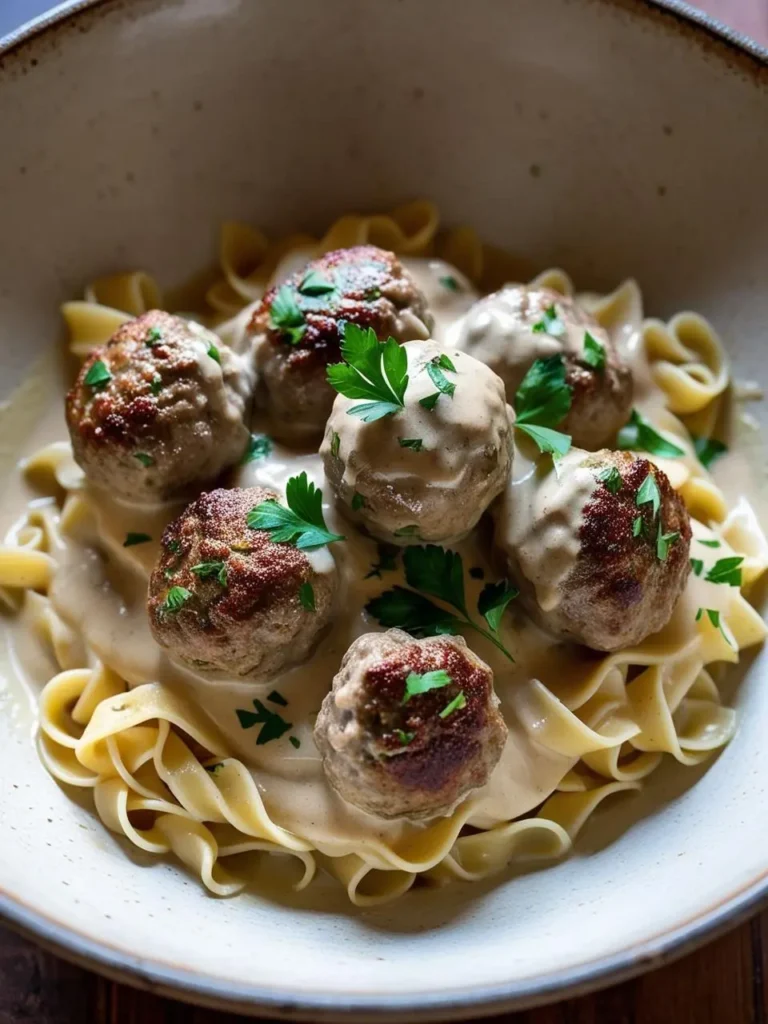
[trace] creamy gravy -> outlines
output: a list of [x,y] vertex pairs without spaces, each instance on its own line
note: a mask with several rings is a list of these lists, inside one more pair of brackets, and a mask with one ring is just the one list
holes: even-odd
[[[377,559],[377,544],[356,531],[333,507],[319,455],[275,446],[272,456],[239,468],[230,476],[232,486],[264,485],[282,492],[288,478],[303,470],[324,490],[327,525],[348,538],[314,557],[335,559],[340,577],[337,620],[308,662],[263,685],[207,679],[172,662],[151,637],[145,609],[146,587],[164,525],[179,512],[179,507],[140,508],[122,504],[87,489],[73,461],[65,457],[58,475],[78,491],[85,506],[68,533],[50,596],[58,615],[82,637],[89,648],[133,686],[156,680],[193,700],[219,728],[230,751],[250,767],[272,818],[324,851],[337,854],[360,849],[380,839],[392,844],[405,841],[425,826],[379,820],[344,803],[327,785],[311,735],[315,717],[346,649],[357,635],[380,627],[363,613],[366,601],[404,580],[401,568],[366,578]],[[469,823],[484,828],[529,812],[550,794],[576,760],[552,752],[535,740],[541,729],[541,703],[536,698],[537,678],[568,704],[570,692],[600,656],[551,641],[513,605],[501,628],[505,644],[516,656],[513,665],[483,638],[467,633],[469,644],[491,665],[510,734],[504,753],[488,785],[472,796]],[[542,501],[556,501],[565,518],[595,484],[576,476],[573,494],[561,492],[550,462],[539,470],[524,451],[516,452],[507,498],[519,509],[512,527],[532,546],[538,546],[538,561],[548,572],[535,583],[544,604],[556,599],[556,584],[577,554],[546,532],[531,529],[531,516]],[[462,275],[441,260],[404,260],[425,293],[436,320],[434,337],[446,347],[454,326],[479,297]],[[605,310],[602,321],[632,364],[636,382],[636,405],[649,412],[661,403],[638,342],[641,313],[638,292],[630,288]],[[39,376],[36,424],[31,430],[29,396],[17,399],[5,413],[27,436],[19,456],[66,437],[61,383],[48,365]],[[277,689],[288,703],[282,710],[301,746],[295,750],[285,738],[257,748],[253,731],[240,729],[235,711]],[[8,633],[16,662],[28,680],[41,687],[56,668],[30,642],[26,613],[10,624]],[[665,635],[695,641],[694,611],[697,606],[717,607],[718,590],[693,577]],[[717,472],[733,498],[743,494],[762,507],[766,495],[755,493],[756,475],[750,472],[749,446],[720,462]],[[455,546],[464,559],[467,607],[474,607],[483,582],[469,577],[469,568],[482,567],[486,580],[498,580],[483,532]],[[8,474],[1,506],[6,525],[24,511],[29,493],[16,474]],[[221,335],[240,348],[247,311],[222,328]],[[153,542],[126,549],[122,542],[128,531],[150,534]],[[283,262],[275,279],[287,277],[305,259],[301,256]],[[447,290],[439,278],[452,275],[460,290]],[[256,414],[252,429],[269,431]],[[540,555],[542,547],[552,554],[549,562]]]

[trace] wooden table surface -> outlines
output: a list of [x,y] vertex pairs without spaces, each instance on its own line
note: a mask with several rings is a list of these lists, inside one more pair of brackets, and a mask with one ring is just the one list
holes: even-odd
[[[768,968],[768,912],[678,962],[602,992],[534,1010],[492,1018],[490,1023],[523,1024],[768,1024],[768,996],[765,979]],[[116,984],[59,959],[0,927],[0,1024],[183,1024],[243,1024],[243,1017],[193,1007]],[[768,46],[768,0],[699,0],[698,6]]]

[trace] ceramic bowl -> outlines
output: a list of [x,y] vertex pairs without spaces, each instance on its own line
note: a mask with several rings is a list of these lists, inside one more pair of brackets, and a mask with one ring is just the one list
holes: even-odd
[[[57,306],[97,274],[143,265],[170,283],[211,262],[219,221],[233,217],[275,229],[320,228],[345,209],[383,209],[398,201],[428,194],[450,222],[474,224],[485,238],[513,249],[535,270],[554,264],[565,266],[584,288],[609,288],[629,274],[642,282],[648,311],[663,316],[689,306],[711,318],[725,338],[739,376],[768,383],[765,354],[768,313],[768,205],[764,201],[768,146],[768,54],[727,40],[675,3],[665,9],[632,0],[474,0],[472,4],[373,0],[114,0],[69,4],[0,52],[0,315],[1,391],[7,394],[61,335]],[[174,864],[140,862],[44,772],[31,745],[32,709],[5,664],[0,721],[0,909],[7,919],[48,945],[109,974],[188,998],[274,1016],[386,1020],[469,1016],[541,1001],[620,979],[684,950],[745,916],[768,891],[768,833],[764,826],[768,764],[768,660],[760,654],[749,662],[736,698],[741,717],[737,738],[705,772],[667,767],[643,793],[596,815],[569,861],[534,874],[411,894],[386,908],[357,911],[329,884],[290,899],[254,896],[228,901],[210,898]],[[5,437],[8,452],[23,439]]]

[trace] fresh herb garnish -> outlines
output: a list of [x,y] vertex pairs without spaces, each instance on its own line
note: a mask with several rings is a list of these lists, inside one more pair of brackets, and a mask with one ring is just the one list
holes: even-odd
[[457,710],[465,708],[467,703],[465,695],[463,691],[460,691],[458,695],[439,713],[439,717],[443,719],[447,718]]
[[699,543],[704,546],[710,548],[715,549],[720,547],[721,545],[720,541],[716,540],[717,539],[707,540],[699,539]]
[[128,532],[123,543],[124,548],[140,545],[151,541],[152,537],[146,533],[136,532]]
[[267,700],[279,706],[286,707],[288,706],[288,701],[278,691],[274,690],[267,695]]
[[405,690],[401,704],[405,704],[414,696],[450,685],[452,678],[447,671],[441,669],[419,674],[411,671],[405,680]]
[[709,469],[714,461],[719,457],[728,451],[727,445],[720,441],[714,438],[692,437],[695,452],[700,462],[705,468]]
[[269,709],[259,699],[253,699],[255,711],[236,709],[236,714],[241,728],[248,729],[256,725],[262,725],[256,740],[256,745],[264,745],[281,737],[292,728],[292,723],[286,722],[280,714]]
[[374,287],[367,290],[364,294],[364,300],[371,302],[376,301],[381,298],[382,293],[380,287]]
[[293,291],[289,285],[283,285],[277,292],[272,302],[270,313],[270,326],[286,337],[291,344],[299,344],[307,328],[305,317],[303,312],[299,306]]
[[567,454],[571,446],[571,436],[546,427],[542,427],[532,424],[516,422],[515,426],[529,436],[536,443],[541,453],[550,454],[555,458],[560,458]]
[[701,576],[704,566],[703,560],[695,558],[691,558],[690,562],[693,573],[697,576]]
[[433,411],[440,397],[440,392],[438,391],[419,400],[419,405],[429,411]]
[[606,362],[606,354],[605,347],[586,330],[584,337],[584,350],[581,357],[581,361],[599,372],[604,370]]
[[351,507],[354,511],[358,511],[365,506],[365,499],[363,495],[359,492],[355,491],[352,497],[351,502]]
[[274,543],[291,543],[301,550],[311,550],[346,538],[341,535],[331,533],[326,526],[322,509],[322,491],[309,480],[305,471],[299,475],[290,478],[286,486],[287,508],[271,498],[250,510],[247,516],[247,524],[250,529],[268,531]]
[[132,456],[136,459],[146,468],[151,467],[154,463],[154,458],[147,453],[143,452],[137,452]]
[[372,565],[371,569],[364,578],[367,579],[372,577],[381,578],[382,572],[395,570],[397,557],[401,550],[399,546],[383,543],[379,543],[377,546],[378,561]]
[[652,507],[652,517],[655,518],[660,509],[661,497],[657,482],[656,482],[654,471],[650,470],[638,490],[635,501],[637,507],[650,503]]
[[[382,625],[388,628],[399,627],[417,637],[457,633],[461,627],[469,628],[481,634],[498,648],[510,661],[515,660],[493,630],[489,631],[470,618],[466,607],[462,558],[458,553],[433,545],[406,548],[403,557],[407,585],[412,589],[397,586],[381,594],[366,605],[366,610]],[[451,607],[450,611],[435,604],[426,595],[434,597]]]
[[408,383],[406,351],[392,338],[381,344],[372,328],[365,330],[347,322],[344,329],[344,338],[341,351],[344,362],[330,365],[327,369],[327,379],[333,388],[349,399],[367,399],[363,404],[352,406],[348,412],[367,422],[373,422],[385,416],[392,415],[404,408],[404,397]]
[[248,446],[240,464],[247,464],[253,461],[257,461],[269,457],[273,450],[273,442],[269,436],[262,434],[251,434],[249,439]]
[[151,382],[150,383],[150,390],[152,395],[156,397],[161,392],[163,383],[161,375],[159,373],[155,373]]
[[197,564],[191,567],[191,571],[202,580],[216,580],[223,587],[227,587],[228,571],[227,563],[224,561],[206,561]]
[[440,284],[448,290],[454,292],[458,292],[460,288],[458,281],[453,275],[445,275],[438,279]]
[[105,388],[113,376],[105,364],[102,360],[96,360],[89,369],[84,379],[84,384],[92,390],[97,391]]
[[163,340],[163,334],[160,328],[156,327],[151,327],[148,332],[145,339],[145,343],[147,347],[152,347]]
[[571,437],[553,429],[564,419],[571,407],[571,390],[566,381],[566,370],[562,353],[548,358],[535,360],[525,375],[515,395],[516,427],[530,436],[542,452],[561,457],[567,453],[571,444]]
[[478,597],[478,612],[484,617],[490,628],[494,633],[498,632],[499,625],[504,612],[511,601],[518,596],[519,591],[506,580],[495,583],[487,583]]
[[[451,362],[447,356],[441,356],[430,360],[426,367],[426,371],[432,382],[438,390],[439,395],[440,393],[452,398],[456,389],[456,384],[448,380],[443,372],[443,368],[456,372]],[[422,405],[425,400],[421,399]]]
[[316,612],[315,597],[314,590],[312,585],[309,581],[302,583],[299,592],[299,597],[302,607],[307,611],[312,612]]
[[410,449],[416,452],[421,452],[423,449],[423,440],[420,438],[398,438],[399,447],[403,448]]
[[684,455],[684,451],[661,435],[635,408],[628,423],[619,432],[617,442],[619,449],[626,450],[646,451],[660,457],[676,458]]
[[221,365],[221,356],[219,348],[212,342],[208,347],[207,353],[209,357],[217,363]]
[[736,587],[740,587],[742,583],[742,571],[741,566],[743,562],[743,556],[732,556],[717,560],[713,566],[709,569],[704,580],[717,584],[723,584]]
[[299,749],[301,745],[300,740],[295,736],[290,736],[289,741],[295,749]]
[[395,729],[395,734],[402,746],[406,746],[410,744],[416,736],[415,732],[408,732],[401,729]]
[[411,536],[418,536],[418,525],[408,525],[394,530],[394,536],[404,537]]
[[337,431],[332,431],[330,449],[331,454],[334,458],[338,457],[340,449],[340,436]]
[[633,521],[633,537],[637,537],[641,535],[643,531],[643,526],[644,524],[642,516],[636,516]]
[[442,354],[431,361],[440,368],[447,371],[455,373],[457,372],[454,364],[447,354]]
[[719,610],[699,608],[695,618],[696,622],[700,621],[705,613],[711,624],[718,629],[725,640],[732,648],[734,646],[728,635],[726,634]]
[[622,477],[620,472],[616,466],[603,469],[597,476],[597,480],[603,484],[612,494],[617,494],[622,485]]
[[181,541],[175,539],[168,542],[165,546],[168,551],[173,554],[179,554],[181,550]]
[[659,523],[656,542],[656,554],[658,559],[663,562],[667,559],[670,547],[678,541],[680,536],[679,531],[675,531],[664,534],[662,531],[661,520]]
[[173,586],[168,591],[165,599],[160,609],[163,614],[177,614],[191,598],[192,594],[187,588],[180,586]]
[[335,290],[335,285],[317,270],[309,270],[297,288],[304,296],[314,297],[327,294]]
[[558,315],[556,306],[553,304],[544,311],[542,319],[532,326],[532,331],[536,333],[546,333],[554,337],[559,338],[565,334],[565,325]]

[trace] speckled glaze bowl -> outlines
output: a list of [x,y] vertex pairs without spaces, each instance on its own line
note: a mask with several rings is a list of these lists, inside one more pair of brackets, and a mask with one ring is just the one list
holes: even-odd
[[[318,227],[349,208],[379,208],[419,195],[434,198],[449,221],[474,224],[487,239],[511,247],[536,269],[562,264],[586,287],[610,287],[629,274],[642,281],[649,309],[661,316],[691,306],[711,318],[725,337],[740,376],[768,382],[764,358],[768,317],[768,205],[764,202],[768,147],[768,55],[669,2],[664,9],[635,0],[476,0],[469,4],[422,0],[131,0],[61,4],[55,14],[0,47],[0,391],[7,394],[60,335],[57,306],[96,274],[142,265],[172,283],[210,262],[218,222],[233,217],[274,228]],[[680,953],[743,918],[768,894],[768,834],[764,825],[768,771],[768,661],[761,654],[747,663],[737,700],[742,719],[736,740],[706,772],[668,768],[644,792],[596,816],[567,863],[522,877],[409,894],[404,901],[377,910],[357,911],[329,884],[295,897],[213,900],[173,865],[140,863],[44,772],[31,741],[31,702],[19,692],[5,663],[0,716],[0,909],[10,922],[63,953],[116,977],[199,1001],[255,1013],[316,1020],[462,1018],[554,998],[618,980]]]

